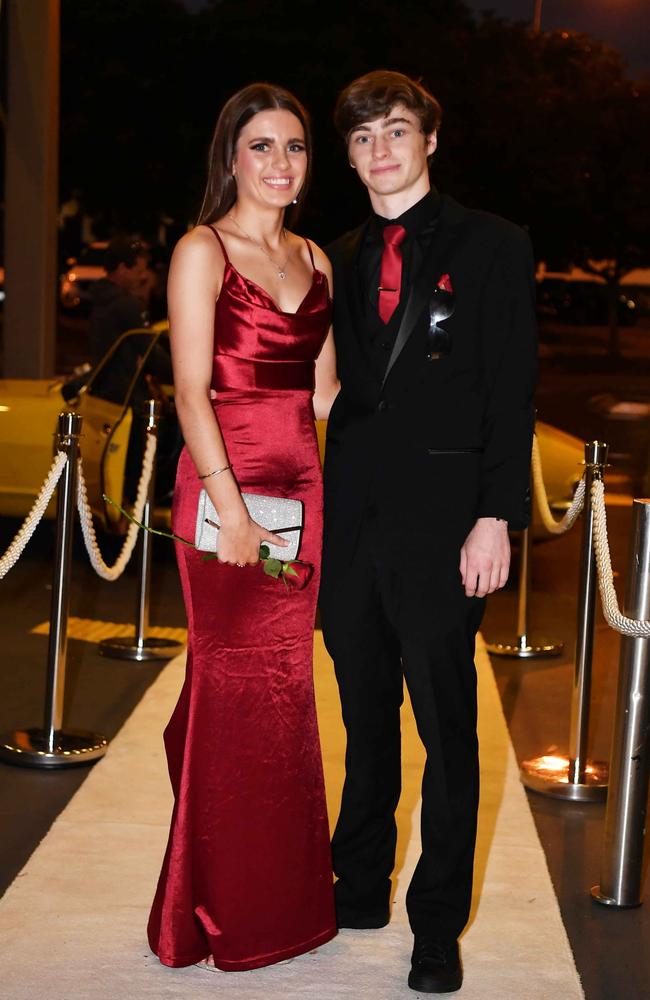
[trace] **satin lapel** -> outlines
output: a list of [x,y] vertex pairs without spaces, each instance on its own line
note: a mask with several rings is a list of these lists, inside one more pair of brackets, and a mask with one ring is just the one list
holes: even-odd
[[[382,392],[390,372],[412,333],[419,318],[428,307],[433,285],[442,273],[454,270],[450,266],[450,259],[456,244],[463,235],[464,229],[459,220],[455,218],[456,212],[451,210],[452,219],[447,219],[444,205],[430,245],[423,259],[417,275],[413,282],[381,386]],[[457,206],[453,203],[454,210]]]

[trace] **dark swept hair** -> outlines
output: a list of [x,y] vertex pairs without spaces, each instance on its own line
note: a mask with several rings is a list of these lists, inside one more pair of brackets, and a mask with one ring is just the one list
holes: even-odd
[[104,266],[107,273],[114,273],[121,263],[130,269],[134,266],[138,257],[148,256],[148,247],[136,237],[121,235],[113,238],[107,246],[104,257]]
[[387,70],[377,70],[361,76],[348,85],[340,94],[335,108],[334,117],[335,126],[346,141],[352,130],[361,124],[386,116],[395,105],[401,104],[417,116],[424,134],[428,136],[439,127],[442,116],[442,108],[436,98],[419,82],[399,72]]
[[[208,155],[208,174],[205,192],[197,224],[214,222],[224,217],[234,204],[237,196],[236,179],[231,175],[237,143],[241,130],[257,113],[268,110],[283,109],[295,115],[303,127],[307,157],[307,171],[300,195],[301,200],[307,189],[311,173],[312,143],[309,114],[297,98],[286,89],[266,82],[259,82],[248,85],[231,96],[222,109],[215,127]],[[287,221],[290,225],[298,215],[299,205],[290,205],[287,210]]]

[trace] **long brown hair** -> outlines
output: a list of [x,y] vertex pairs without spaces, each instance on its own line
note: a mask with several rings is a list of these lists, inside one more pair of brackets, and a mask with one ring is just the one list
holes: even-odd
[[[254,115],[262,111],[277,109],[289,110],[299,120],[304,130],[307,159],[307,170],[300,194],[300,202],[304,198],[311,174],[312,140],[309,114],[297,98],[284,88],[265,82],[259,82],[248,85],[231,96],[224,106],[217,120],[208,155],[208,174],[205,192],[197,224],[215,222],[225,216],[235,203],[237,195],[236,181],[232,174],[233,163],[238,138],[242,129]],[[289,225],[296,219],[300,204],[288,206],[287,221]]]

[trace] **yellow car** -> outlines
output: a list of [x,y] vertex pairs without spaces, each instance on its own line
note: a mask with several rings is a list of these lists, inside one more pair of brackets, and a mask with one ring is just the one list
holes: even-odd
[[[156,394],[163,400],[165,413],[160,425],[156,475],[156,504],[153,523],[169,526],[169,512],[175,468],[182,441],[174,413],[167,325],[161,322],[152,328],[125,332],[92,370],[67,380],[0,380],[0,452],[4,458],[0,470],[0,515],[24,517],[28,512],[50,466],[58,414],[67,408],[83,415],[81,452],[91,508],[104,526],[112,531],[125,529],[118,510],[102,501],[103,493],[122,505],[133,500],[141,465],[143,446],[143,422],[139,418],[144,400]],[[582,473],[584,446],[580,440],[550,425],[538,421],[537,429],[547,493],[551,507],[558,517],[567,509]],[[533,523],[535,539],[555,538],[544,530],[536,508]],[[321,456],[324,450],[325,421],[316,422]],[[46,516],[54,516],[56,505],[52,502]]]
[[[144,400],[157,393],[171,401],[171,365],[165,323],[151,328],[128,331],[119,338],[95,367],[68,379],[38,380],[0,379],[0,449],[3,459],[0,475],[0,515],[23,517],[27,514],[52,462],[58,413],[70,409],[83,417],[80,445],[84,473],[91,508],[106,528],[122,527],[119,512],[101,499],[104,493],[120,504],[134,499],[143,448],[144,423],[140,418]],[[168,510],[173,478],[168,467],[176,462],[181,442],[174,414],[161,422],[158,465],[156,483],[163,521],[169,521]],[[48,506],[47,517],[55,516],[55,501]]]

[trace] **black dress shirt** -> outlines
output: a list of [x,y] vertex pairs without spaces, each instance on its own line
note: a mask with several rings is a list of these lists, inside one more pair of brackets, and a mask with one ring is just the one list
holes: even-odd
[[[361,300],[363,304],[367,333],[373,343],[378,337],[387,361],[404,309],[409,287],[417,272],[435,231],[440,207],[440,198],[436,190],[432,189],[421,199],[396,219],[387,219],[373,213],[360,243],[357,265]],[[386,225],[401,224],[406,230],[406,236],[401,246],[403,264],[400,301],[388,324],[384,324],[378,313],[378,290],[382,255],[384,247],[383,232]]]

